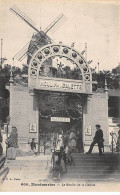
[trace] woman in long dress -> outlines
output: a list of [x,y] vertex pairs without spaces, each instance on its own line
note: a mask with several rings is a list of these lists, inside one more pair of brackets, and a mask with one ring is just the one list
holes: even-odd
[[61,131],[58,136],[57,143],[57,148],[55,148],[59,151],[62,146],[64,146],[63,142],[63,138],[62,131]]
[[69,147],[71,147],[73,149],[77,148],[76,147],[76,136],[74,130],[72,129],[69,136]]
[[18,137],[17,128],[13,126],[12,129],[12,130],[9,137],[8,138],[6,142],[8,146],[7,153],[7,158],[11,160],[15,160],[16,159],[18,144]]

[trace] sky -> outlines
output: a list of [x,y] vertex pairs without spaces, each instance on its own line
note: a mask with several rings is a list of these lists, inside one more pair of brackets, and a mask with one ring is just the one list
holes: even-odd
[[[90,65],[91,68],[95,68],[99,61],[99,70],[110,70],[116,67],[120,61],[120,1],[102,1],[95,1],[91,0],[87,1],[75,0],[15,0],[0,0],[0,39],[3,39],[3,49],[2,56],[7,58],[6,63],[13,65],[13,58],[17,52],[19,52],[26,43],[29,42],[32,36],[35,31],[23,21],[11,12],[9,10],[12,5],[15,5],[27,15],[36,23],[36,27],[43,30],[60,14],[62,13],[68,18],[53,34],[48,32],[48,36],[50,36],[58,44],[60,40],[64,44],[70,46],[74,41],[75,45],[74,48],[80,52],[85,49],[85,43],[87,43],[87,60],[94,60]],[[14,61],[14,65],[22,68],[22,63],[26,63],[26,60],[19,62],[16,58]]]

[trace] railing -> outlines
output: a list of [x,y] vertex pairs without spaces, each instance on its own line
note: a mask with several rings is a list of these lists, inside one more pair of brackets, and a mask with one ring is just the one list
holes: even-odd
[[4,167],[4,165],[6,157],[2,155],[1,157],[0,155],[0,183],[4,183],[3,182],[7,175],[9,171],[9,168],[8,167]]
[[116,152],[117,141],[117,137],[116,133],[112,132],[110,134],[112,138],[111,144],[112,148],[112,154],[115,150]]

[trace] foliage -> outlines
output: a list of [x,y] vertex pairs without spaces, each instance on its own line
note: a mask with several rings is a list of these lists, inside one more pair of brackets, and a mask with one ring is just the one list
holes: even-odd
[[108,71],[102,70],[104,71],[99,71],[98,73],[94,72],[92,74],[92,79],[93,81],[97,81],[97,87],[100,88],[104,88],[105,84],[105,80],[106,78],[107,85],[109,89],[119,89],[120,87],[120,65],[115,68],[111,70],[113,71],[106,70]]
[[[5,122],[6,122],[6,119],[9,114],[9,94],[8,89],[7,91],[5,87],[9,82],[11,71],[11,66],[7,64],[6,64],[3,69],[0,65],[0,121]],[[98,88],[104,88],[105,84],[105,79],[106,79],[108,87],[109,88],[119,89],[120,87],[120,65],[110,71],[109,70],[103,71],[99,71],[99,73],[92,71],[92,77],[93,81],[96,81],[97,85],[92,88],[95,90]],[[66,66],[62,69],[61,73],[59,69],[59,75],[56,76],[58,77],[70,79],[81,79],[81,71],[76,68],[72,69],[68,66]],[[13,68],[12,66],[12,71],[15,82],[19,84],[27,84],[27,82],[28,82],[26,77],[22,77],[27,74],[28,74],[28,68],[24,66],[23,67],[22,69],[19,68],[14,66]]]
[[[11,71],[11,65],[5,64],[4,68],[1,67],[0,70],[0,121],[2,121],[2,123],[7,122],[6,119],[9,114],[9,92],[6,88],[6,85],[9,84],[10,77]],[[19,78],[19,80],[23,78],[21,78],[22,72],[23,71],[19,68],[14,66],[13,68],[12,66],[12,71],[14,79],[17,80],[18,80],[18,76]]]

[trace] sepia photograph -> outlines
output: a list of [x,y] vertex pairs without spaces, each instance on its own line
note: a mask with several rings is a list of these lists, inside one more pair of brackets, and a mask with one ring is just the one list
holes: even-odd
[[0,192],[120,192],[120,0],[102,0],[21,0],[0,0]]

